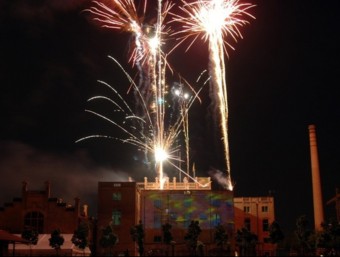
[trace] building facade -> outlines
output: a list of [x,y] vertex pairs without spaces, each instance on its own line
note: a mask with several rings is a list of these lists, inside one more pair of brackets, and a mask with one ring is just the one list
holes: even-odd
[[270,226],[275,220],[275,212],[274,199],[271,195],[267,197],[234,197],[235,226],[235,230],[246,228],[258,237],[258,242],[256,246],[256,251],[257,255],[262,256],[271,256],[275,254],[276,246],[269,242],[269,230]]
[[112,225],[114,229],[114,233],[118,235],[119,240],[118,244],[113,248],[116,255],[120,254],[128,249],[130,251],[130,255],[136,256],[135,245],[131,238],[130,232],[130,228],[139,222],[140,218],[140,203],[141,193],[136,182],[98,182],[98,213],[97,226],[97,255],[101,256],[106,254],[106,250],[101,247],[100,246],[99,242],[101,238],[103,229],[109,225]]
[[12,233],[22,233],[25,227],[30,227],[36,229],[41,234],[50,234],[55,229],[60,229],[64,233],[74,233],[74,231],[77,227],[79,223],[79,218],[81,217],[80,208],[80,200],[76,198],[73,206],[67,204],[61,200],[50,196],[50,183],[45,181],[44,190],[28,190],[28,183],[23,181],[22,188],[22,193],[21,197],[13,198],[13,201],[5,204],[0,210],[0,229],[8,231]]
[[[204,247],[203,255],[218,256],[213,254],[217,247],[214,237],[216,226],[221,225],[225,228],[228,236],[228,244],[224,247],[232,255],[239,249],[234,237],[239,229],[246,228],[258,236],[258,242],[256,246],[256,255],[275,255],[275,246],[269,242],[269,225],[275,220],[274,197],[234,197],[233,192],[228,190],[212,190],[210,178],[196,178],[197,183],[189,182],[183,178],[183,182],[177,182],[174,177],[171,182],[167,179],[161,190],[159,181],[149,182],[145,178],[144,182],[98,182],[97,220],[92,220],[90,239],[93,255],[101,256],[107,254],[107,249],[100,248],[100,241],[103,230],[110,224],[119,238],[118,242],[113,248],[112,254],[117,255],[126,254],[128,249],[130,256],[138,256],[138,245],[132,240],[130,229],[138,224],[142,224],[145,236],[143,241],[145,255],[159,255],[166,254],[176,256],[191,255],[185,238],[191,221],[197,221],[202,231],[198,239]],[[45,181],[44,190],[28,190],[27,182],[23,182],[22,189],[22,196],[0,208],[0,229],[15,233],[20,235],[24,228],[28,226],[36,228],[40,234],[49,234],[55,229],[60,229],[63,234],[73,234],[81,221],[90,222],[87,216],[87,205],[80,212],[80,201],[76,197],[74,206],[69,205],[56,198],[50,197],[50,183]],[[165,245],[162,230],[163,224],[170,224],[173,240],[170,245]]]
[[[229,238],[233,238],[234,226],[233,195],[231,191],[225,190],[211,190],[209,178],[195,178],[201,183],[177,182],[175,177],[171,183],[168,179],[165,183],[163,189],[159,189],[159,181],[149,182],[145,179],[144,183],[128,182],[99,182],[98,187],[98,241],[101,236],[101,232],[107,225],[112,224],[115,232],[119,238],[119,242],[114,248],[117,255],[129,249],[131,255],[137,256],[137,248],[130,235],[130,228],[142,222],[145,234],[144,243],[145,253],[150,255],[151,251],[160,250],[160,253],[168,250],[169,246],[164,245],[163,240],[162,225],[167,223],[171,225],[171,233],[174,239],[172,243],[172,250],[174,255],[179,256],[188,254],[188,247],[184,239],[191,221],[198,221],[202,231],[199,237],[199,241],[205,246],[204,251],[208,252],[216,247],[214,240],[214,235],[215,227],[220,224],[226,228]],[[97,246],[98,254],[103,254],[104,250]]]

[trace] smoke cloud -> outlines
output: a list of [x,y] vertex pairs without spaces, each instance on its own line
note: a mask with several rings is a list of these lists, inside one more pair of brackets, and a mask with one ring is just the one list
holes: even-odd
[[1,173],[0,180],[0,207],[6,202],[12,202],[13,197],[21,197],[22,181],[28,182],[28,190],[43,190],[45,181],[51,182],[51,197],[62,198],[64,202],[74,205],[74,197],[79,197],[82,204],[89,204],[89,214],[93,216],[96,212],[96,205],[98,181],[128,181],[129,175],[123,171],[117,170],[113,170],[103,167],[97,167],[85,151],[79,151],[72,154],[65,155],[43,152],[32,147],[18,142],[0,142],[0,169]]

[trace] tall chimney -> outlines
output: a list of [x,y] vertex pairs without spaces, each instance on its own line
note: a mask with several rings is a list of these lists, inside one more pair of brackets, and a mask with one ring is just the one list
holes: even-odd
[[313,194],[314,216],[315,231],[320,231],[321,229],[321,223],[324,222],[324,216],[322,196],[321,185],[319,165],[317,146],[315,127],[315,125],[310,125],[308,126],[309,132],[310,148],[311,164],[312,178]]

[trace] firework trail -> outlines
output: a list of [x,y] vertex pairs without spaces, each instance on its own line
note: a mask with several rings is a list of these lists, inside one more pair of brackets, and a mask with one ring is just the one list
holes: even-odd
[[249,23],[243,16],[254,18],[247,10],[255,6],[248,3],[241,4],[238,0],[201,0],[190,3],[181,0],[183,5],[179,7],[185,15],[179,15],[172,12],[174,22],[178,22],[182,24],[182,29],[174,33],[174,35],[183,35],[177,38],[181,41],[177,45],[177,46],[187,39],[194,37],[187,49],[187,51],[200,35],[204,42],[208,41],[209,47],[209,54],[211,79],[211,83],[213,94],[216,99],[219,110],[221,131],[225,154],[227,181],[229,181],[227,188],[232,191],[233,187],[231,181],[228,134],[228,111],[227,90],[225,76],[225,67],[224,54],[228,55],[227,46],[234,49],[230,43],[225,39],[231,37],[236,43],[238,38],[242,38],[239,27]]
[[[115,114],[115,120],[99,112],[89,109],[84,110],[108,122],[118,128],[123,132],[124,136],[120,137],[115,137],[107,135],[97,134],[84,137],[77,140],[76,143],[93,138],[103,138],[117,140],[123,143],[128,143],[153,155],[158,166],[161,162],[161,165],[165,161],[173,167],[186,175],[201,186],[204,186],[180,168],[175,164],[183,161],[177,158],[179,147],[175,145],[175,142],[181,132],[183,126],[189,110],[195,100],[199,99],[198,96],[199,92],[195,93],[187,102],[185,112],[177,117],[175,121],[164,133],[162,139],[162,144],[159,143],[157,135],[157,129],[154,125],[151,115],[146,105],[144,104],[145,118],[136,115],[127,102],[117,90],[104,81],[98,81],[100,85],[104,86],[112,91],[112,97],[109,97],[100,95],[89,98],[87,102],[100,101],[105,101],[112,105],[115,113],[120,113],[124,119],[117,119]],[[133,80],[116,59],[110,56],[110,57],[122,70],[127,77],[129,81],[138,92],[138,88]],[[141,130],[141,127],[147,127],[149,133],[144,134],[143,130]],[[139,94],[140,100],[145,103],[141,94]]]
[[[88,110],[86,110],[108,121],[121,129],[128,137],[120,141],[131,143],[144,149],[146,154],[152,152],[156,163],[156,168],[160,183],[160,187],[162,190],[165,180],[163,173],[163,163],[166,160],[177,169],[185,173],[172,162],[174,154],[179,149],[173,146],[175,141],[181,131],[181,126],[188,127],[187,121],[188,111],[193,101],[198,98],[198,92],[191,100],[186,103],[186,108],[173,125],[166,126],[165,121],[165,96],[168,92],[165,78],[166,68],[170,68],[166,59],[166,55],[162,52],[161,47],[163,43],[162,36],[169,32],[164,25],[165,18],[174,4],[167,2],[163,5],[161,0],[158,1],[156,22],[147,24],[144,20],[147,7],[147,1],[142,1],[143,11],[139,12],[135,5],[133,0],[116,0],[111,2],[110,7],[98,1],[93,1],[94,6],[86,10],[95,16],[94,20],[98,21],[103,27],[129,32],[133,34],[134,44],[129,61],[132,65],[137,67],[139,76],[138,83],[136,83],[121,66],[118,62],[116,62],[122,69],[129,79],[135,95],[137,108],[135,113],[131,109],[123,99],[114,89],[104,82],[101,83],[111,88],[123,102],[126,110],[114,101],[104,96],[100,96],[89,99],[92,100],[100,99],[110,101],[113,105],[126,115],[124,125],[116,122],[101,114]],[[106,136],[96,135],[77,140],[80,141],[89,138]],[[129,126],[125,125],[127,120],[135,122]],[[185,131],[185,137],[188,136],[188,131]],[[187,174],[192,179],[197,182],[194,178]]]

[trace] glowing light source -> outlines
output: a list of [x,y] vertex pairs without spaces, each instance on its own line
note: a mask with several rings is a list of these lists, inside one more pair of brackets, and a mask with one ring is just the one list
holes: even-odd
[[168,154],[164,149],[157,147],[155,149],[155,161],[158,162],[162,162],[168,159]]

